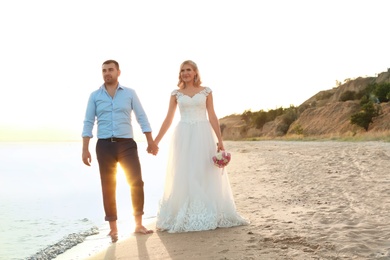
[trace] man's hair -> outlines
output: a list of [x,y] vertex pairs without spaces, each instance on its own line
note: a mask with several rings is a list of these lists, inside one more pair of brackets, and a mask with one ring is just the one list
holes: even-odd
[[119,63],[117,61],[113,60],[106,60],[105,63],[104,61],[102,65],[114,63],[118,71],[119,69]]

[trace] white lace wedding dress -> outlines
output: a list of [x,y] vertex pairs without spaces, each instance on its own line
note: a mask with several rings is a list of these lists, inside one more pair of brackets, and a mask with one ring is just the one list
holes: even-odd
[[179,232],[209,230],[221,227],[229,227],[248,224],[248,222],[237,213],[226,169],[222,175],[222,169],[215,166],[212,161],[212,157],[216,152],[216,136],[207,118],[206,103],[206,98],[212,90],[207,87],[192,97],[183,94],[177,90],[172,92],[176,97],[181,115],[181,119],[173,132],[171,144],[170,144],[164,193],[160,202],[156,225],[158,230],[164,230],[172,233]]

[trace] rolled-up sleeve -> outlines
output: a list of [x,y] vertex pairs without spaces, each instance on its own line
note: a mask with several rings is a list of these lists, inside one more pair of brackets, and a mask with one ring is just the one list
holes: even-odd
[[147,132],[151,132],[152,130],[146,114],[138,97],[138,96],[134,90],[132,94],[133,95],[132,102],[132,107],[137,121],[140,126],[143,133]]
[[94,98],[94,93],[92,93],[89,98],[88,101],[86,110],[85,115],[83,129],[82,133],[82,137],[88,137],[92,138],[93,136],[92,131],[95,123],[96,113],[96,106]]

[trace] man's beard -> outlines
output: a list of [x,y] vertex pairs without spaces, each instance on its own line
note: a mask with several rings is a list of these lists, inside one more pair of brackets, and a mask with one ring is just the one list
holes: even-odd
[[105,77],[104,79],[105,83],[109,83],[113,82],[113,78],[111,77]]

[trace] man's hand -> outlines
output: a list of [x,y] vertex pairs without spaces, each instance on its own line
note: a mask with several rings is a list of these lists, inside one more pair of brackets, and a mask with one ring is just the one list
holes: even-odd
[[150,132],[144,132],[145,135],[147,140],[148,145],[147,150],[147,152],[152,154],[155,155],[157,154],[159,149],[157,145],[152,136],[152,133]]
[[87,150],[85,151],[83,151],[82,154],[82,160],[85,165],[90,166],[91,166],[91,162],[92,160],[90,152]]
[[153,155],[157,155],[157,154],[159,150],[158,146],[154,143],[156,142],[148,142],[147,152],[153,154]]

